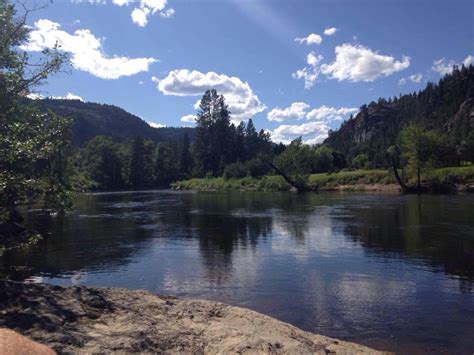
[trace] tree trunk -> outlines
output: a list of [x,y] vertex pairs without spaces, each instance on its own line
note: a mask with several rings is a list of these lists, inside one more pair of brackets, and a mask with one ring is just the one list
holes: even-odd
[[278,175],[282,176],[285,181],[290,185],[297,189],[298,192],[313,191],[307,185],[298,183],[299,182],[294,181],[280,169],[277,167],[271,162],[267,162],[269,165]]
[[421,179],[420,164],[417,164],[417,189],[421,190]]
[[403,179],[399,176],[397,167],[396,167],[394,163],[392,163],[392,168],[396,179],[398,183],[402,189],[403,192],[406,192],[408,189],[407,185],[404,183]]

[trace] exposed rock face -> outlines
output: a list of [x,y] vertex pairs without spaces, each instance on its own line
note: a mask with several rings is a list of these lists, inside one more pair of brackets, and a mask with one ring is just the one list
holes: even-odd
[[271,354],[290,353],[294,354],[361,353],[379,353],[370,348],[306,332],[290,325],[250,310],[230,306],[217,302],[194,300],[179,300],[174,298],[158,296],[141,290],[135,291],[120,289],[105,289],[82,287],[72,287],[66,288],[42,284],[27,284],[4,281],[0,281],[0,326],[13,329],[41,343],[49,346],[60,353],[103,353],[118,352],[181,353],[213,354],[224,353],[266,353]]
[[446,128],[447,132],[453,132],[457,136],[464,138],[469,131],[474,128],[474,98],[469,98],[462,103],[458,111],[455,116],[446,123]]
[[452,141],[459,141],[465,139],[474,125],[474,65],[455,70],[435,84],[429,82],[423,90],[386,100],[382,99],[363,106],[357,115],[343,123],[339,130],[330,133],[324,144],[342,153],[350,163],[357,154],[363,153],[368,155],[370,160],[378,166],[386,166],[385,152],[389,146],[395,144],[401,130],[408,123],[417,123],[427,130],[432,129],[444,134]]

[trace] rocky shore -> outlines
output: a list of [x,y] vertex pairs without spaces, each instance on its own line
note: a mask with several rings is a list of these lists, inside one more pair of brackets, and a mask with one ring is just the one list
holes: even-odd
[[216,354],[220,353],[317,354],[337,353],[342,354],[366,353],[374,354],[379,352],[363,346],[303,331],[293,326],[250,310],[210,301],[181,299],[156,295],[140,290],[84,287],[86,286],[63,287],[41,284],[0,281],[0,328],[9,328],[53,349],[59,353],[99,353],[122,352]]

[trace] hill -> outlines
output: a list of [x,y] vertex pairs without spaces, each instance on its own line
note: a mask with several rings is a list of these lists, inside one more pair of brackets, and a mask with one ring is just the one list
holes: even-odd
[[192,138],[194,135],[194,128],[178,127],[153,128],[141,118],[113,105],[102,104],[87,102],[76,100],[44,99],[35,101],[35,103],[42,111],[50,110],[60,115],[73,118],[72,135],[72,140],[73,146],[82,146],[92,138],[98,135],[110,136],[114,141],[119,142],[127,140],[139,136],[157,142],[162,141],[177,140],[186,133]]
[[455,67],[452,73],[447,75],[436,84],[430,82],[423,90],[387,100],[382,98],[375,102],[362,106],[359,113],[347,121],[336,131],[331,132],[323,144],[343,153],[349,163],[357,154],[366,153],[375,166],[383,166],[385,162],[385,153],[388,147],[395,143],[401,129],[409,122],[418,122],[426,129],[435,129],[446,136],[451,147],[456,147],[464,140],[474,128],[474,66],[459,68]]

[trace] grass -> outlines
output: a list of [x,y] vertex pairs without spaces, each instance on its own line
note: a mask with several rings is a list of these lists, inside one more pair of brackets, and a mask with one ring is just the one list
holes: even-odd
[[[172,187],[178,189],[202,191],[223,191],[227,190],[248,191],[287,191],[291,188],[280,176],[265,176],[261,178],[246,177],[241,179],[225,179],[221,177],[213,178],[192,179],[173,183]],[[369,170],[342,171],[335,173],[329,173],[313,174],[309,176],[309,184],[318,184],[321,190],[338,190],[342,189],[351,190],[363,190],[376,185],[382,185],[389,186],[397,183],[390,170],[373,169]],[[431,170],[424,175],[425,180],[449,181],[457,183],[474,183],[474,165],[473,166],[440,168]]]

